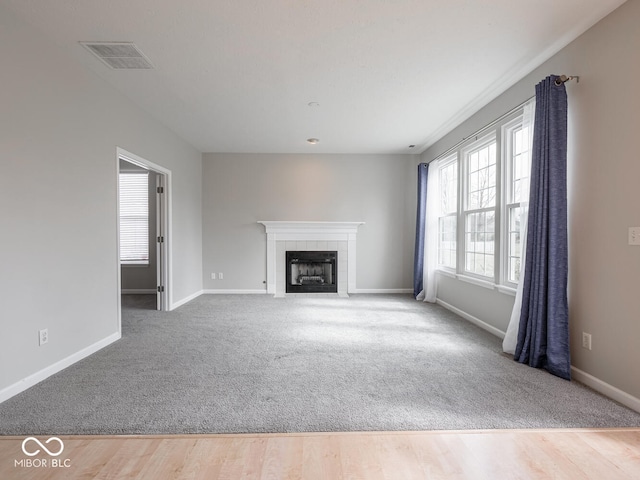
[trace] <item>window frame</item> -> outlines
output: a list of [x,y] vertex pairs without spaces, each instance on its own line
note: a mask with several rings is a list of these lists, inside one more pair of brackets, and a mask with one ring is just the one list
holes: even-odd
[[[520,207],[522,202],[512,202],[512,185],[510,181],[513,170],[513,131],[523,127],[524,121],[525,103],[469,136],[441,159],[435,159],[443,163],[440,168],[447,166],[453,161],[457,162],[458,172],[457,183],[458,194],[456,232],[456,269],[440,264],[440,225],[438,231],[438,260],[437,271],[448,276],[484,287],[515,295],[517,284],[509,275],[510,238],[508,221],[510,209]],[[489,211],[494,213],[494,246],[493,250],[494,262],[492,276],[482,275],[466,269],[466,225],[468,214]],[[495,203],[493,207],[467,209],[469,181],[468,155],[495,141],[496,154],[495,179]],[[443,214],[439,213],[438,220],[439,224]],[[531,152],[529,149],[529,168]]]
[[[442,160],[438,165],[438,188],[440,205],[442,204],[441,200],[442,190],[440,180],[440,171],[455,165],[455,187],[456,210],[452,212],[443,213],[439,208],[438,221],[438,242],[437,265],[438,269],[452,273],[456,272],[459,263],[458,258],[458,214],[460,202],[460,189],[459,182],[460,172],[459,157],[457,152]],[[441,256],[441,240],[442,236],[441,223],[444,219],[449,217],[453,217],[456,230],[455,233],[455,243],[456,241],[454,256],[455,266],[446,265],[440,262]]]
[[[462,248],[458,248],[458,263],[459,267],[457,270],[459,274],[493,284],[497,283],[500,262],[499,255],[499,246],[500,242],[498,226],[500,219],[499,207],[501,198],[500,191],[500,135],[495,129],[481,136],[476,136],[461,148],[460,163],[462,174],[459,180],[459,188],[462,192],[462,197],[459,209],[458,229],[459,233],[458,240]],[[493,212],[494,218],[494,226],[493,271],[491,275],[483,275],[466,269],[467,241],[467,219],[470,214]],[[474,153],[483,149],[491,144],[495,144],[495,194],[493,206],[473,208],[468,208],[469,192],[469,156]]]
[[[503,245],[500,256],[504,259],[501,274],[502,284],[508,287],[517,288],[518,280],[512,280],[510,276],[510,258],[520,258],[520,255],[512,255],[511,248],[511,241],[510,236],[512,232],[510,228],[511,211],[519,208],[523,208],[523,198],[519,201],[514,201],[513,179],[515,162],[514,149],[514,133],[519,130],[523,130],[524,126],[524,117],[522,113],[514,118],[512,116],[503,123],[501,128],[503,137],[504,167],[503,171],[504,193],[504,201],[501,205],[503,212],[503,220],[501,224],[502,231]],[[528,167],[530,172],[531,160],[531,149],[525,151],[528,156]],[[526,247],[521,243],[521,248]],[[526,178],[530,179],[530,174]]]
[[[118,256],[121,266],[148,267],[150,264],[151,244],[149,226],[149,217],[150,211],[149,206],[150,178],[149,171],[124,171],[120,170],[118,179],[119,183],[118,189],[119,211],[118,209],[119,235],[120,235]],[[146,258],[127,258],[123,259],[123,243],[123,236],[126,230],[123,226],[122,220],[125,215],[123,215],[123,203],[122,199],[123,187],[123,178],[129,176],[144,176],[146,180],[146,185],[144,198],[146,209],[146,216],[144,216],[144,223],[146,226],[146,232],[144,236],[146,239],[145,248],[146,246]],[[142,218],[142,214],[136,216]]]

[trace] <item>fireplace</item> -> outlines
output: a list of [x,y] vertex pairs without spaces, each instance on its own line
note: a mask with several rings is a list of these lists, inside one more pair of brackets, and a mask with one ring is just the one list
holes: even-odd
[[286,293],[338,293],[337,270],[337,251],[286,251]]
[[348,297],[348,293],[356,293],[356,237],[358,228],[365,222],[332,222],[310,221],[257,221],[265,227],[266,239],[266,277],[267,293],[272,294],[276,297],[284,297],[286,293],[287,274],[286,251],[337,251],[336,270],[337,295],[343,297]]

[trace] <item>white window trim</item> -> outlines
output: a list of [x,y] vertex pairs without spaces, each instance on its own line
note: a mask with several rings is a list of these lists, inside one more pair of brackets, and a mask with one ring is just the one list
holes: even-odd
[[[511,143],[512,132],[518,128],[524,125],[523,111],[514,117],[506,119],[501,128],[503,140],[501,149],[504,154],[504,165],[502,177],[504,188],[503,190],[505,201],[501,203],[502,215],[500,235],[502,242],[502,247],[500,251],[500,256],[503,261],[500,273],[501,285],[507,287],[508,290],[513,290],[513,296],[518,284],[509,279],[509,217],[509,209],[516,207],[522,207],[522,202],[508,202],[512,194],[512,184],[511,180],[513,167],[512,160],[512,151],[513,147]],[[526,248],[523,244],[520,248]]]
[[[459,170],[461,174],[458,179],[460,193],[458,208],[458,254],[457,271],[460,276],[475,279],[482,283],[499,284],[498,275],[500,263],[499,255],[500,249],[500,240],[495,231],[499,224],[500,218],[499,208],[501,196],[500,167],[501,157],[499,125],[493,130],[480,137],[476,136],[461,148],[459,158]],[[466,216],[473,213],[487,212],[494,211],[494,271],[492,276],[486,276],[474,273],[466,270]],[[493,207],[488,207],[470,210],[466,210],[468,187],[468,164],[467,157],[470,152],[484,148],[492,143],[496,144],[496,195]]]
[[122,258],[123,253],[122,238],[123,233],[122,224],[122,198],[119,199],[120,203],[119,215],[120,229],[120,261],[121,265],[132,266],[148,266],[150,262],[149,256],[151,251],[150,246],[150,233],[148,229],[149,221],[149,212],[148,208],[149,202],[149,171],[121,171],[119,174],[119,189],[120,195],[122,195],[123,189],[123,178],[129,177],[144,176],[145,180],[144,199],[145,206],[147,207],[145,222],[146,231],[144,236],[146,240],[144,244],[146,251],[143,249],[141,253],[146,253],[146,259],[142,258]]
[[[437,255],[438,263],[437,269],[455,274],[457,274],[457,270],[459,265],[458,251],[459,247],[459,239],[458,235],[459,231],[460,192],[460,163],[458,154],[457,152],[442,160],[438,167],[438,175],[440,175],[440,171],[453,165],[457,166],[456,177],[456,212],[447,213],[443,215],[442,214],[438,216],[438,226],[441,219],[452,215],[455,219],[456,227],[456,266],[452,267],[439,263],[440,255]],[[440,245],[440,231],[438,231],[438,249]]]
[[[517,284],[508,280],[508,237],[508,217],[507,213],[509,206],[518,204],[506,204],[506,200],[510,198],[507,191],[511,186],[508,178],[511,160],[507,148],[507,144],[510,140],[507,135],[508,131],[523,124],[524,104],[498,120],[479,130],[477,134],[470,135],[466,141],[457,146],[453,152],[444,157],[444,161],[449,164],[448,158],[458,163],[458,177],[457,234],[456,240],[457,244],[456,269],[438,264],[438,274],[483,287],[496,290],[504,294],[515,296]],[[494,277],[488,277],[466,271],[465,256],[466,227],[465,222],[467,214],[484,210],[493,211],[495,215],[494,254]],[[492,142],[496,142],[496,196],[495,207],[475,210],[466,210],[467,184],[467,153]]]

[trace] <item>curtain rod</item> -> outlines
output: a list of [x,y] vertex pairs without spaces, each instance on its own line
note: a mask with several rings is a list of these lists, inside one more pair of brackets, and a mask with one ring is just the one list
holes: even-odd
[[479,130],[468,136],[463,138],[458,142],[444,152],[435,157],[434,159],[429,162],[430,163],[448,155],[452,152],[456,150],[463,144],[471,138],[477,136],[481,134],[495,125],[521,108],[530,101],[535,98],[535,95],[530,97],[520,104],[516,106],[500,116],[496,119],[487,125],[486,125]]
[[[521,108],[535,97],[535,95],[533,95],[520,104],[505,113],[484,127],[470,135],[464,138],[448,149],[434,158],[431,162],[438,160],[456,150],[470,138],[481,134]],[[578,84],[580,76],[571,76],[561,75],[556,78],[555,83],[558,86],[575,79]]]

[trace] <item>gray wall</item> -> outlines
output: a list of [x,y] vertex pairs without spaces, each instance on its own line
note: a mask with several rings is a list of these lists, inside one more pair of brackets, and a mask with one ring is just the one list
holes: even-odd
[[[118,287],[116,152],[118,146],[171,170],[173,174],[173,302],[200,291],[202,287],[201,174],[201,154],[146,114],[92,73],[80,67],[36,31],[0,6],[0,103],[2,110],[0,117],[0,302],[0,391],[116,333],[118,329],[119,292]],[[49,329],[49,344],[38,347],[38,329]]]
[[[638,201],[638,182],[640,178],[640,164],[637,151],[637,140],[640,123],[639,62],[640,40],[640,1],[630,0],[490,104],[427,150],[421,158],[428,162],[463,138],[533,95],[535,84],[550,74],[580,75],[580,82],[567,84],[569,103],[569,150],[568,154],[570,259],[569,296],[572,363],[577,368],[640,399],[640,377],[634,370],[640,363],[640,349],[635,345],[640,335],[640,297],[637,292],[640,275],[640,247],[627,245],[627,227],[640,225],[640,205]],[[447,278],[439,284],[439,298],[504,331],[513,299],[507,296],[496,302],[502,294]],[[593,349],[589,351],[581,347],[581,335],[583,331],[593,334]]]
[[[203,281],[205,289],[233,289],[256,290],[265,288],[266,272],[266,237],[263,226],[255,223],[259,220],[322,221],[366,221],[359,229],[357,240],[357,289],[406,289],[412,286],[413,225],[406,225],[416,210],[409,200],[412,190],[406,186],[414,183],[414,156],[402,155],[277,155],[255,154],[210,154],[203,155]],[[224,280],[210,280],[211,272],[224,272]]]

